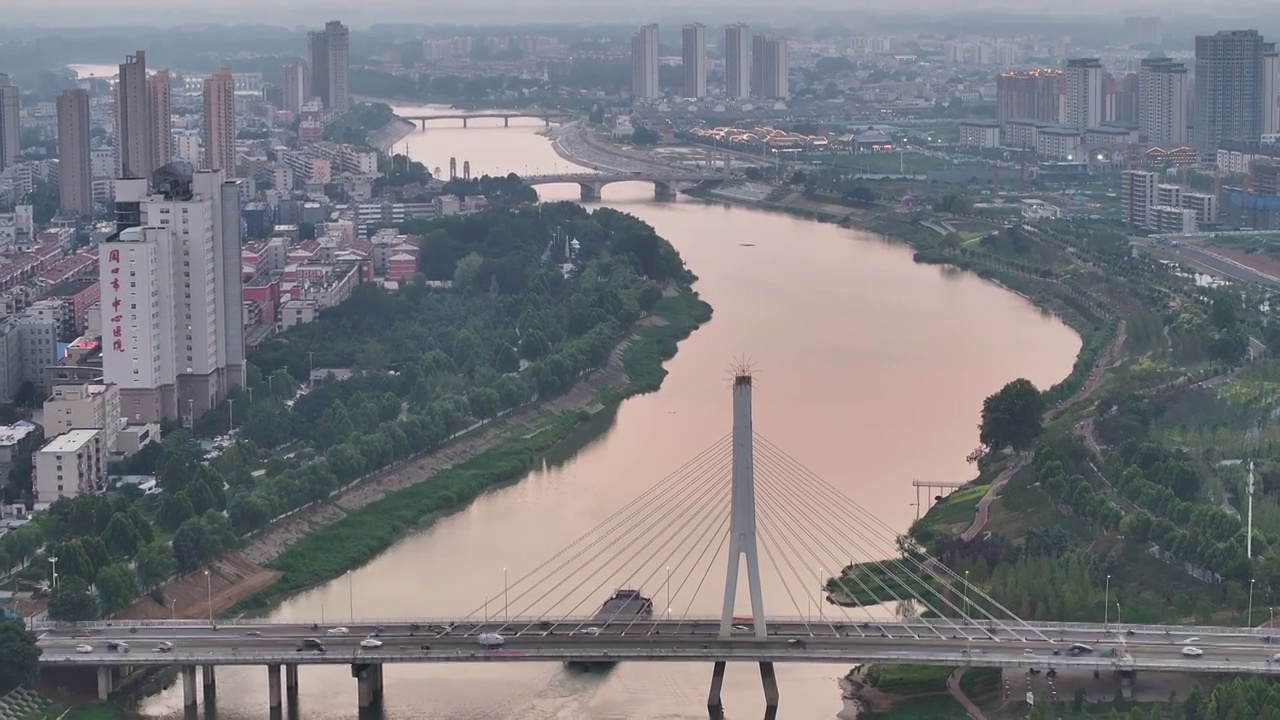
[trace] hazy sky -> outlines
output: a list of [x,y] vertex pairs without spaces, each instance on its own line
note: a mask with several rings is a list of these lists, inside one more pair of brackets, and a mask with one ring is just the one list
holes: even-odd
[[[803,24],[808,9],[827,15],[845,14],[855,23],[860,12],[883,13],[888,7],[900,12],[918,11],[926,18],[985,9],[1079,18],[1093,12],[1100,23],[1120,22],[1124,14],[1154,14],[1170,19],[1177,14],[1204,14],[1209,10],[1203,0],[1170,0],[1162,3],[1145,0],[957,0],[940,3],[935,0],[897,0],[890,6],[876,0],[806,0],[785,4],[764,0],[684,2],[677,0],[553,0],[365,0],[356,4],[346,0],[44,0],[0,0],[5,7],[3,24],[55,26],[118,24],[268,23],[289,26],[318,24],[335,16],[354,28],[395,20],[424,23],[491,23],[499,16],[503,22],[639,21],[674,12],[703,17],[712,23],[749,15],[753,17],[776,15],[777,22]],[[1257,10],[1272,16],[1276,4],[1262,0],[1214,0],[1211,11],[1219,23],[1238,18],[1246,19]]]

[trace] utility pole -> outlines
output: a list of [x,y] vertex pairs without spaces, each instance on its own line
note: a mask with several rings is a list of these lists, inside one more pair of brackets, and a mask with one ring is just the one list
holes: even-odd
[[1253,516],[1254,478],[1254,461],[1250,458],[1247,491],[1247,527],[1246,550],[1246,556],[1248,560],[1252,561],[1252,524]]

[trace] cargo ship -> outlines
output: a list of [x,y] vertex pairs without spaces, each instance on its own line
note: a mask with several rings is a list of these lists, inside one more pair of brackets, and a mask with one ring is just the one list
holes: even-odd
[[[624,588],[618,590],[604,602],[594,616],[595,621],[602,627],[607,624],[624,624],[650,619],[653,614],[653,601],[636,589]],[[589,672],[606,670],[615,665],[617,661],[594,661],[586,662],[570,661],[565,664],[570,669]],[[599,632],[599,627],[587,629],[596,631],[587,633],[593,635]]]

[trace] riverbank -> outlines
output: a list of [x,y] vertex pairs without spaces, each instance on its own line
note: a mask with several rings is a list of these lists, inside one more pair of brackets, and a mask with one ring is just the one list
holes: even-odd
[[465,506],[477,494],[520,478],[535,459],[552,450],[593,415],[633,395],[658,389],[666,372],[661,364],[675,355],[678,343],[711,318],[711,309],[693,290],[670,288],[655,306],[654,313],[640,320],[613,350],[605,364],[583,378],[563,395],[524,408],[479,427],[439,449],[380,471],[331,500],[291,515],[248,540],[240,549],[214,562],[208,579],[201,571],[175,580],[159,590],[172,604],[161,605],[149,596],[141,599],[117,617],[143,619],[190,618],[266,607],[291,593],[341,574],[370,560],[403,535]]
[[417,126],[413,123],[398,116],[383,127],[369,134],[368,144],[383,153],[391,154],[396,144],[413,133]]

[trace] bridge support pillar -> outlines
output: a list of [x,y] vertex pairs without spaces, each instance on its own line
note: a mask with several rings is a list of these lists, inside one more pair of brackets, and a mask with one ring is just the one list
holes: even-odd
[[215,666],[211,665],[201,666],[201,671],[203,690],[203,696],[207,704],[212,704],[216,697],[216,679]]
[[779,691],[773,662],[760,662],[759,665],[762,681],[766,705],[765,720],[772,720],[776,717],[779,700]]
[[97,693],[99,701],[106,701],[113,690],[114,675],[112,666],[104,666],[97,667]]
[[183,691],[183,704],[185,708],[193,708],[197,706],[198,701],[196,683],[196,666],[186,665],[181,668]]
[[358,705],[362,713],[379,705],[383,696],[382,669],[380,664],[357,664],[352,666],[352,674],[358,681]]
[[601,187],[599,183],[580,183],[580,197],[582,201],[599,201],[601,198]]
[[462,118],[464,129],[468,127],[468,119],[465,117]]
[[707,702],[709,717],[715,720],[723,717],[723,707],[721,699],[721,694],[724,678],[726,666],[726,661],[715,661],[713,667],[713,673]]
[[288,701],[291,707],[297,707],[299,694],[298,671],[298,666],[295,664],[287,664],[285,667],[285,688]]
[[272,664],[267,666],[269,694],[269,708],[274,713],[278,713],[282,707],[281,678],[281,666],[278,664]]
[[675,199],[676,195],[672,186],[668,183],[654,181],[654,197],[658,200],[670,200]]
[[426,127],[426,120],[424,119],[420,121],[422,128],[422,129],[425,133]]
[[508,127],[509,129],[509,123],[510,117],[504,117],[504,127]]

